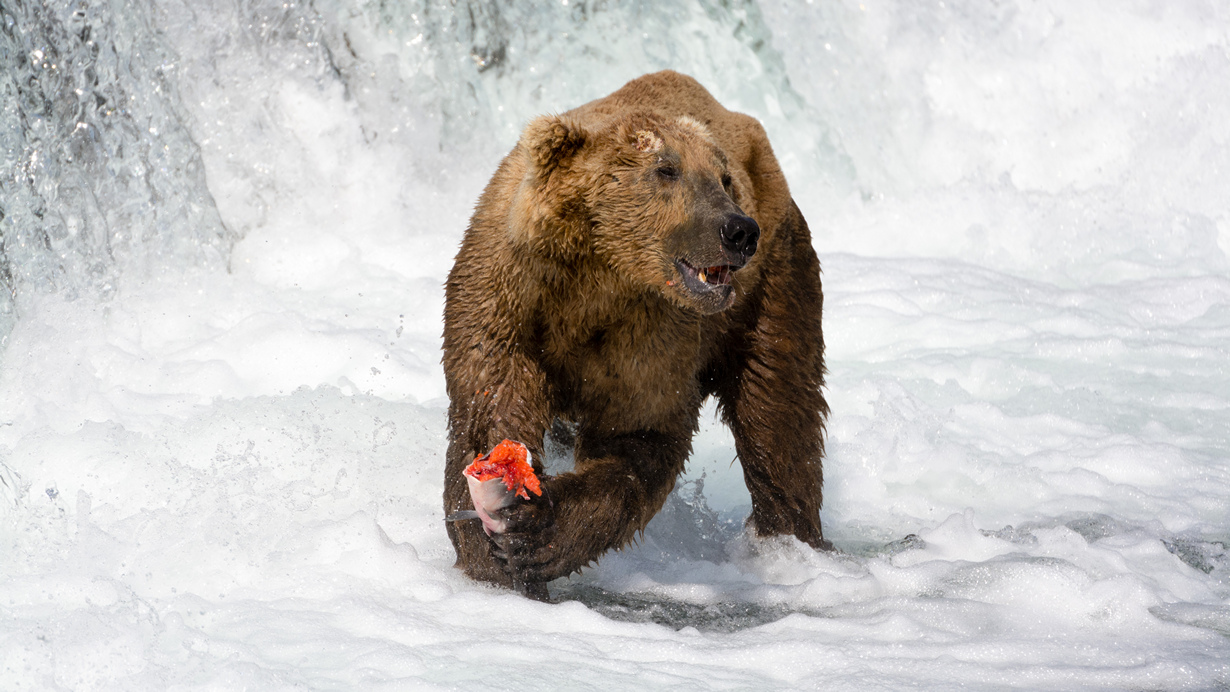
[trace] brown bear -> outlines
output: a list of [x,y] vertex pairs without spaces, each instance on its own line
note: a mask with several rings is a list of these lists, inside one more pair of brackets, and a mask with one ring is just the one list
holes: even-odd
[[500,165],[479,201],[446,284],[443,360],[450,402],[444,501],[446,516],[472,507],[462,469],[507,437],[528,445],[538,474],[546,435],[559,420],[574,430],[574,471],[542,478],[543,494],[504,510],[508,531],[488,536],[478,521],[447,522],[459,566],[473,578],[510,586],[523,580],[531,595],[546,595],[545,582],[574,572],[631,541],[660,509],[686,464],[702,403],[713,395],[731,432],[753,504],[748,523],[759,536],[790,534],[817,548],[827,548],[820,522],[825,399],[820,268],[805,220],[795,204],[762,127],[754,118],[724,109],[697,81],[667,70],[635,79],[614,93],[562,114],[535,118]]

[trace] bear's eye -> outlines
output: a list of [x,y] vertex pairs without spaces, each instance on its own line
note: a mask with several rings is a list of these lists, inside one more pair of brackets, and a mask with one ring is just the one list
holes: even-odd
[[664,179],[673,181],[679,179],[680,175],[680,171],[676,166],[667,164],[657,167],[657,174]]
[[724,173],[721,177],[721,183],[723,187],[728,191],[731,187],[733,182],[731,177],[729,173]]

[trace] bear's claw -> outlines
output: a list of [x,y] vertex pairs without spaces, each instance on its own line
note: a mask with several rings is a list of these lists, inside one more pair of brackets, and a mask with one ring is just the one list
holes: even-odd
[[491,554],[502,570],[513,579],[514,586],[519,592],[518,583],[546,582],[563,575],[558,568],[562,561],[553,544],[557,531],[552,502],[548,500],[536,502],[521,501],[498,511],[507,527],[503,533],[491,534],[487,536],[492,545]]

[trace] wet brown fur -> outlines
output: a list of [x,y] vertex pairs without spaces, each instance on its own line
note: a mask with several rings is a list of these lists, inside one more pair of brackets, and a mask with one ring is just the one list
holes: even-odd
[[[516,506],[505,551],[491,542],[475,520],[447,524],[459,566],[473,578],[510,585],[508,557],[527,581],[540,583],[577,571],[607,551],[628,544],[662,506],[689,454],[701,404],[714,395],[731,430],[753,504],[750,523],[760,535],[792,534],[815,547],[827,547],[820,524],[824,418],[828,409],[821,391],[824,376],[820,268],[806,227],[759,122],[721,107],[694,79],[669,71],[643,76],[612,94],[561,115],[539,117],[528,126],[516,148],[503,160],[479,201],[446,286],[444,365],[451,404],[444,500],[446,514],[472,507],[461,469],[506,437],[531,448],[540,475],[544,434],[557,418],[575,423],[575,471],[544,479],[544,497]],[[696,267],[723,264],[711,218],[732,208],[754,218],[762,230],[757,251],[733,276],[733,305],[698,300],[680,285],[673,259],[686,256]]]

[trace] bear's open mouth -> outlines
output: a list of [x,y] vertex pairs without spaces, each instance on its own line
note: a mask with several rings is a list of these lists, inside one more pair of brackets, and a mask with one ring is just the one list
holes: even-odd
[[687,286],[693,290],[707,290],[730,285],[732,281],[732,273],[741,267],[734,265],[718,265],[699,268],[694,266],[682,259],[677,259],[675,263],[684,279]]

